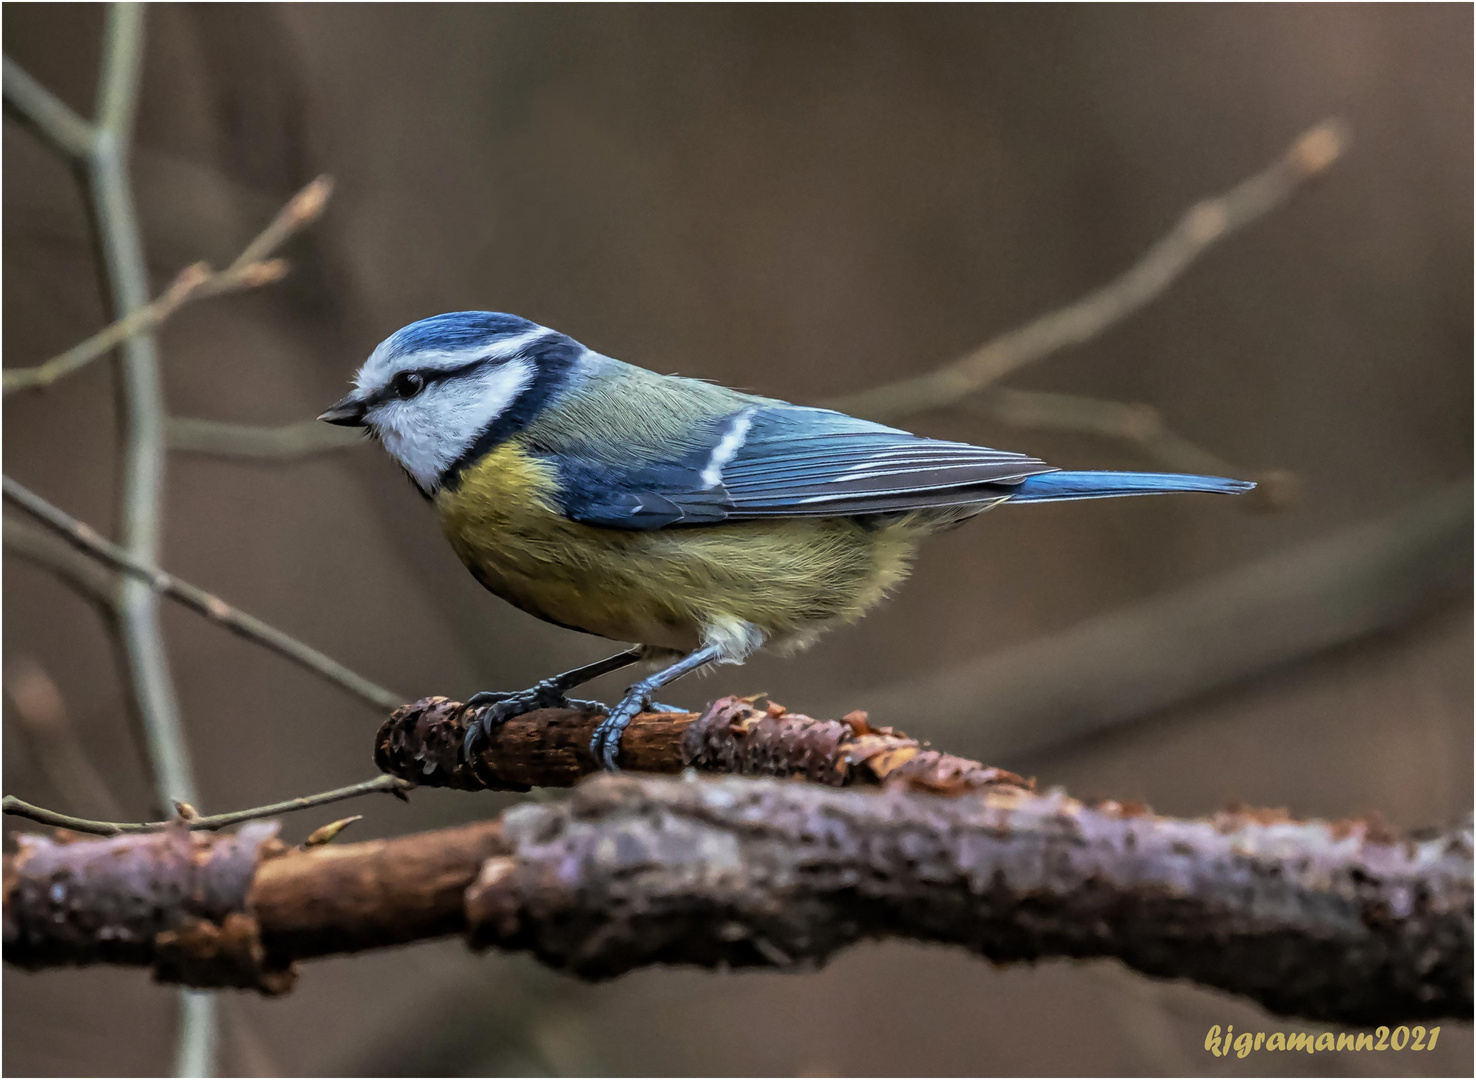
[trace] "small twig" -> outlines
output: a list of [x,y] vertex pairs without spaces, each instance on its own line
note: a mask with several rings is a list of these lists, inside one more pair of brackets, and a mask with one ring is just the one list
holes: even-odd
[[220,814],[151,822],[118,822],[87,819],[56,812],[8,795],[0,801],[0,811],[45,825],[100,836],[152,833],[183,825],[194,831],[213,831],[250,821],[321,806],[379,792],[402,794],[416,786],[411,782],[385,775],[332,790],[261,806]]
[[1237,466],[1169,429],[1161,413],[1151,405],[1116,401],[1071,394],[989,386],[979,395],[954,403],[957,407],[1010,426],[1079,432],[1123,440],[1140,448],[1161,465],[1180,472],[1237,477],[1256,481],[1258,487],[1240,504],[1252,509],[1281,509],[1297,503],[1301,493],[1296,477],[1285,469],[1248,470]]
[[231,264],[226,273],[241,273],[270,256],[286,241],[318,219],[321,215],[333,190],[333,181],[328,175],[319,175],[290,199],[261,233],[253,239]]
[[[148,273],[127,164],[142,72],[145,9],[138,3],[110,3],[104,22],[94,124],[83,130],[32,80],[16,78],[7,64],[4,92],[7,106],[23,114],[44,143],[68,157],[78,174],[92,220],[103,286],[113,320],[124,318],[149,305]],[[196,799],[194,775],[159,621],[158,596],[136,580],[119,580],[113,628],[121,656],[131,719],[143,738],[155,793],[162,806],[172,798]],[[158,559],[165,450],[163,428],[165,411],[159,362],[151,332],[143,330],[121,341],[117,356],[121,437],[119,535],[122,551],[145,566]],[[213,1076],[216,1029],[214,1000],[185,994],[181,1000],[181,1017],[176,1044],[175,1075]]]
[[116,607],[117,575],[94,559],[75,549],[52,533],[14,515],[5,515],[3,522],[3,547],[21,558],[55,575],[67,586],[94,606],[111,627],[115,625],[117,616]]
[[[867,707],[879,723],[915,714],[921,700],[968,749],[988,747],[990,758],[1020,768],[1063,746],[1229,686],[1238,686],[1314,655],[1400,624],[1438,600],[1468,586],[1471,576],[1472,491],[1470,481],[1442,486],[1390,513],[1087,620],[1065,630],[956,665],[928,671],[866,691]],[[849,708],[856,691],[848,689],[816,698],[815,709]]]
[[143,583],[155,593],[167,596],[244,638],[257,642],[271,651],[320,676],[381,711],[393,709],[405,698],[377,685],[338,662],[259,619],[245,613],[208,592],[134,559],[121,548],[8,477],[3,478],[3,495],[49,527],[75,547]]
[[1342,155],[1350,135],[1340,120],[1327,120],[1304,133],[1280,159],[1224,194],[1192,206],[1173,229],[1118,278],[1065,307],[1046,314],[1020,328],[989,341],[958,360],[932,372],[844,396],[827,403],[829,407],[878,420],[892,419],[952,403],[1066,346],[1083,343],[1158,297],[1209,248],[1283,203],[1308,180],[1329,168]]
[[167,422],[166,435],[169,448],[173,451],[219,457],[258,458],[276,462],[286,462],[366,444],[367,440],[356,430],[310,421],[273,427],[240,424],[196,418],[170,417]]
[[[149,305],[148,266],[130,178],[129,157],[143,63],[146,12],[141,4],[116,3],[108,5],[104,25],[95,110],[96,139],[80,176],[93,226],[104,293],[113,319],[124,318]],[[124,575],[118,582],[115,629],[128,695],[129,714],[143,741],[158,805],[165,808],[175,797],[198,802],[194,774],[160,624],[158,597],[145,585]],[[118,546],[141,566],[157,563],[161,537],[165,449],[163,439],[164,399],[159,359],[153,334],[145,329],[120,342],[115,353],[119,379],[120,487],[118,498]]]
[[174,1076],[191,1078],[218,1076],[216,1065],[219,1037],[218,1007],[222,1000],[214,991],[184,989],[180,995],[180,1015],[174,1065]]
[[40,141],[75,163],[85,162],[94,150],[97,134],[92,124],[75,112],[9,58],[3,59],[3,93],[6,110],[30,130]]
[[20,390],[43,388],[105,355],[132,337],[156,328],[188,301],[262,286],[281,280],[288,268],[286,261],[267,257],[278,247],[320,215],[333,187],[328,176],[320,176],[295,195],[269,224],[225,271],[213,271],[204,261],[188,266],[154,301],[132,311],[89,338],[44,363],[31,367],[6,369],[0,375],[0,387],[7,394]]

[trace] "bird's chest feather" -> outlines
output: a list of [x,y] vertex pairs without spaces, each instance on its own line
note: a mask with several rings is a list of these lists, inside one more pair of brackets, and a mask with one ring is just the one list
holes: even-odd
[[519,439],[501,445],[463,473],[456,489],[439,491],[435,499],[443,530],[459,557],[482,585],[512,604],[547,621],[616,639],[690,648],[700,633],[689,614],[661,601],[660,587],[641,586],[641,535],[584,526],[565,517],[558,506],[558,476],[551,462],[528,453]]
[[855,618],[903,577],[915,537],[898,530],[867,530],[846,519],[752,521],[697,528],[641,531],[600,528],[571,521],[559,509],[557,472],[551,461],[532,455],[515,439],[498,447],[462,474],[458,487],[437,493],[435,501],[446,536],[464,563],[486,588],[531,614],[559,624],[616,639],[686,649],[700,642],[705,627],[733,619],[753,623],[771,639],[793,638],[825,624]]

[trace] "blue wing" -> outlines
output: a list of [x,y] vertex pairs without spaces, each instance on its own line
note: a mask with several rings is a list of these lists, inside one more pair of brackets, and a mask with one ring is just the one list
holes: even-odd
[[965,444],[928,439],[828,410],[778,405],[754,405],[705,422],[693,445],[667,460],[636,460],[614,464],[606,454],[599,461],[577,454],[559,457],[563,509],[570,518],[592,525],[625,529],[647,529],[759,518],[856,516],[994,503],[1008,497],[1024,477],[1055,471],[1034,457]]

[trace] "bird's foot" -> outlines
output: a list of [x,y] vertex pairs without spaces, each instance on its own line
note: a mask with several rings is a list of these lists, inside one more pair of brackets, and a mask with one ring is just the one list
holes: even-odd
[[478,741],[490,737],[492,732],[513,718],[539,709],[559,708],[609,712],[609,707],[599,702],[568,698],[555,680],[545,680],[528,689],[515,692],[480,692],[469,697],[463,705],[463,715],[480,708],[480,714],[468,720],[463,747],[463,756],[470,759]]
[[[652,706],[651,699],[654,689],[645,687],[638,682],[609,713],[596,729],[591,739],[590,752],[597,765],[609,772],[619,772],[617,761],[623,732],[634,717]],[[664,708],[659,711],[679,711]]]

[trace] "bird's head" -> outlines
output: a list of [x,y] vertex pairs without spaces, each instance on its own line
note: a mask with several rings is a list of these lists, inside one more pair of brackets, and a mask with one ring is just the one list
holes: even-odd
[[474,311],[441,314],[407,325],[383,341],[358,371],[354,390],[318,417],[329,423],[366,428],[403,467],[422,491],[431,495],[461,469],[531,421],[585,350],[565,335],[514,315]]

